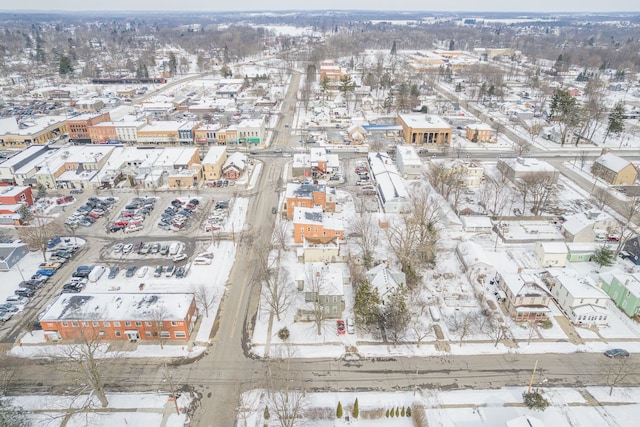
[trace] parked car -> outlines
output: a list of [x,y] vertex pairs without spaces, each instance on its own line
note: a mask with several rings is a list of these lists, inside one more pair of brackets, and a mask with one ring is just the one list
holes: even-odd
[[160,255],[167,255],[169,252],[169,245],[165,244],[166,245],[162,245],[162,247],[160,249]]
[[83,192],[83,190],[81,189],[73,189],[69,192],[72,194],[82,194]]
[[120,268],[116,266],[112,267],[111,267],[108,275],[108,279],[115,279],[118,274],[120,270]]
[[610,358],[622,358],[629,357],[629,352],[623,349],[615,348],[617,349],[611,349],[604,352],[604,355]]
[[156,277],[160,277],[162,275],[163,269],[162,265],[157,265],[157,267],[155,268],[153,276]]
[[114,245],[112,250],[117,253],[122,251],[124,247],[124,244],[120,243],[116,243],[118,244]]
[[144,243],[138,252],[140,254],[145,254],[149,253],[149,252],[151,248],[151,244],[147,243]]
[[36,293],[35,289],[30,288],[26,287],[19,287],[21,288],[17,288],[14,292],[15,295],[19,296],[28,297],[28,298],[32,297]]
[[133,265],[129,267],[128,267],[125,273],[126,278],[130,278],[134,276],[137,269],[137,266]]
[[175,267],[174,265],[170,265],[166,268],[165,275],[167,277],[171,277],[175,272]]
[[187,255],[184,253],[178,253],[172,257],[172,259],[174,262],[178,262],[183,260],[187,258]]
[[125,253],[129,253],[131,252],[133,248],[133,244],[125,244],[123,247],[122,252]]
[[353,318],[350,317],[346,319],[346,324],[347,332],[350,334],[354,334],[355,332],[355,324]]
[[0,311],[0,321],[5,322],[9,320],[13,317],[13,313],[12,312],[4,311]]
[[143,278],[145,277],[147,273],[149,268],[147,266],[143,266],[138,270],[137,277],[139,278]]
[[160,251],[160,247],[161,247],[160,243],[154,243],[151,247],[150,251],[152,254],[156,254]]
[[2,303],[4,304],[0,304],[0,311],[14,312],[12,313],[14,313],[18,311],[19,309],[15,306],[11,304],[7,303]]
[[338,335],[342,335],[345,334],[345,324],[344,320],[340,319],[336,321],[337,331]]
[[177,278],[183,278],[186,274],[186,270],[184,266],[181,266],[176,269],[176,273],[175,273]]
[[6,298],[6,302],[13,305],[25,305],[30,301],[29,298],[23,296],[15,295],[11,295]]

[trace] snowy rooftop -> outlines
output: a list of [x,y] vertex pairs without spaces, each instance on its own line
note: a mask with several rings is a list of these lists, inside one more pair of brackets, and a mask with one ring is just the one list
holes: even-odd
[[39,132],[57,123],[62,123],[66,121],[65,116],[44,116],[40,117],[31,117],[20,122],[24,125],[21,128],[15,117],[1,118],[0,121],[0,135],[6,134],[27,135],[31,135]]
[[480,263],[492,266],[493,264],[486,252],[478,243],[471,241],[466,241],[458,244],[457,251],[460,255],[465,266],[468,268]]
[[619,272],[610,272],[604,273],[600,275],[600,279],[608,283],[612,282],[614,278],[620,283],[632,294],[640,298],[640,275],[636,274],[630,274]]
[[414,147],[407,145],[398,145],[397,150],[398,156],[402,156],[402,163],[405,165],[411,165],[409,164],[418,165],[422,165],[422,161],[418,155]]
[[605,154],[604,154],[597,158],[595,162],[617,173],[630,164],[630,162],[610,152]]
[[492,131],[492,127],[484,123],[474,123],[472,124],[468,124],[465,128],[475,131],[475,130],[482,131]]
[[208,150],[202,162],[204,164],[213,164],[218,163],[226,151],[226,146],[211,146]]
[[76,116],[68,118],[68,121],[86,121],[91,119],[102,115],[104,113],[83,113],[85,114],[80,114]]
[[187,165],[198,149],[195,147],[170,147],[166,148],[163,148],[159,155],[155,159],[151,156],[140,165],[141,168],[146,167],[148,168],[152,166],[158,168],[172,167],[175,165]]
[[[43,145],[31,145],[14,155],[0,163],[0,167],[9,168],[39,153],[43,153],[50,149],[49,146]],[[57,147],[52,150],[56,151]]]
[[506,164],[515,171],[522,172],[555,172],[556,170],[554,167],[545,161],[537,159],[529,158],[525,158],[520,157],[516,158],[502,158],[498,161]]
[[406,278],[405,274],[398,270],[388,267],[384,262],[369,270],[365,274],[366,278],[373,288],[377,289],[379,296],[383,297],[396,289],[401,285],[406,285]]
[[164,293],[160,294],[140,293],[105,293],[83,294],[63,294],[59,296],[41,318],[41,322],[67,320],[153,320],[158,318],[158,313],[162,311],[162,320],[185,319],[194,297],[191,293]]
[[559,241],[541,241],[537,242],[541,247],[546,254],[567,254],[568,252],[565,242]]
[[451,130],[451,126],[443,119],[440,117],[435,115],[417,114],[399,114],[398,116],[410,127],[420,129],[446,129]]
[[293,220],[294,224],[308,224],[312,225],[314,224],[319,225],[323,223],[323,212],[321,207],[305,208],[307,207],[294,207]]
[[9,197],[18,195],[27,188],[29,187],[26,186],[3,186],[5,187],[0,187],[0,196]]
[[288,183],[286,189],[286,198],[311,198],[314,192],[325,192],[325,186],[316,184],[306,184]]
[[344,295],[343,271],[343,267],[338,264],[327,264],[316,262],[318,263],[309,263],[305,264],[304,291],[307,292],[313,291],[313,278],[308,276],[315,274],[314,273],[319,275],[321,281],[319,285],[321,290],[322,295]]
[[152,121],[140,129],[141,132],[176,131],[183,129],[192,129],[196,124],[196,122],[190,121]]
[[162,149],[140,149],[136,147],[115,147],[111,155],[108,160],[105,170],[117,170],[123,167],[124,164],[129,163],[140,163],[151,157],[155,159],[162,151]]
[[523,297],[528,296],[536,297],[541,296],[547,296],[550,294],[547,290],[536,276],[529,274],[505,273],[507,274],[501,274],[504,284],[511,292],[515,296]]
[[590,277],[586,276],[578,276],[577,272],[571,270],[559,269],[549,269],[549,272],[555,279],[558,282],[575,298],[602,298],[609,299],[608,295],[594,283]]

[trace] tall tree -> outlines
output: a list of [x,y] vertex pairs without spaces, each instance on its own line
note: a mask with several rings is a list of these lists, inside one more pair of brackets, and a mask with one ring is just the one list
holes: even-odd
[[406,304],[406,291],[404,287],[400,286],[393,292],[389,296],[380,315],[379,326],[385,340],[390,341],[397,345],[400,340],[404,338],[407,328],[411,319],[411,315]]
[[616,135],[620,135],[624,130],[624,116],[625,110],[623,101],[618,101],[614,106],[609,115],[607,129],[603,141],[603,145],[611,132]]
[[355,82],[353,82],[352,78],[349,74],[341,76],[340,81],[339,89],[342,93],[344,97],[346,105],[347,111],[349,108],[349,98],[350,94],[355,90]]
[[39,215],[34,215],[28,226],[19,228],[18,233],[20,237],[30,248],[41,251],[45,262],[47,260],[46,255],[48,241],[56,236],[60,236],[64,230],[62,226],[57,220]]
[[359,329],[370,332],[373,327],[377,326],[378,319],[380,314],[380,308],[381,300],[376,288],[373,288],[369,282],[365,280],[363,280],[356,285],[356,289],[354,303],[354,312],[355,322]]
[[580,107],[577,102],[577,101],[567,90],[557,89],[553,96],[551,104],[551,119],[557,121],[561,129],[561,145],[565,144],[567,136],[577,127],[581,119],[580,112]]
[[69,57],[65,55],[61,55],[59,62],[59,74],[62,75],[67,75],[73,73],[73,67],[71,61]]

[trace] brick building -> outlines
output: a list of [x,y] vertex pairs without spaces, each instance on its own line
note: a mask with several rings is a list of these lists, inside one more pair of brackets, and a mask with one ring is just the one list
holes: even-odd
[[322,211],[327,212],[336,212],[336,189],[333,187],[328,187],[324,185],[312,184],[304,184],[288,183],[285,194],[286,202],[285,208],[287,213],[287,218],[292,220],[295,207],[304,207],[308,208],[315,207],[321,207]]
[[189,293],[170,293],[164,294],[134,293],[82,294],[61,294],[51,305],[40,320],[45,336],[49,341],[91,339],[99,338],[105,340],[127,340],[131,341],[148,340],[189,341],[197,316],[197,311],[194,295]]

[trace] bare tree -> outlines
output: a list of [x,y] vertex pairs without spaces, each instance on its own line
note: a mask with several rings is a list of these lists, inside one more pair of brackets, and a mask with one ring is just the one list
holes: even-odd
[[606,384],[610,387],[609,392],[609,396],[611,396],[615,387],[619,386],[626,382],[629,377],[634,376],[638,369],[638,364],[634,363],[630,363],[628,357],[623,357],[621,358],[613,358],[602,365],[602,375]]
[[367,271],[372,266],[375,250],[378,245],[379,239],[379,229],[375,220],[372,215],[363,212],[359,215],[355,216],[351,222],[351,234],[355,239],[356,243],[360,250],[364,267]]
[[278,251],[278,256],[279,258],[282,251],[286,250],[287,246],[287,242],[290,234],[289,225],[289,221],[277,220],[276,221],[273,231],[272,238],[271,242],[273,247]]
[[262,282],[262,296],[270,315],[275,315],[279,322],[282,316],[294,301],[294,294],[289,288],[288,284],[289,276],[287,270],[279,267],[270,270]]
[[445,167],[442,163],[432,163],[429,170],[428,178],[431,185],[445,199],[450,202],[453,210],[457,211],[459,200],[462,195],[467,188],[465,181],[465,175],[462,169],[463,165],[454,165],[450,168]]
[[217,298],[214,289],[209,288],[205,283],[201,283],[193,289],[194,296],[197,304],[204,308],[206,317],[209,318],[209,310],[213,308],[217,300]]
[[594,190],[591,195],[595,205],[598,209],[602,210],[605,206],[609,206],[614,199],[607,188],[597,186]]
[[161,349],[165,348],[164,347],[164,341],[171,337],[166,324],[169,312],[166,306],[162,305],[157,305],[151,310],[149,318],[152,322],[154,330],[154,336],[156,336],[159,342]]
[[23,241],[32,249],[40,250],[43,256],[44,262],[46,259],[47,244],[51,238],[62,235],[64,230],[64,229],[59,222],[51,218],[38,215],[35,215],[29,226],[19,228],[18,234]]
[[459,346],[461,347],[464,339],[471,333],[475,332],[480,322],[480,317],[481,315],[478,311],[475,310],[471,311],[465,311],[463,312],[459,311],[455,312],[452,316],[446,317],[445,321],[449,330],[458,335],[459,339]]
[[55,364],[56,368],[68,374],[77,376],[78,383],[82,384],[81,388],[77,391],[79,395],[84,395],[87,391],[91,391],[99,400],[103,408],[108,406],[108,400],[105,389],[105,378],[108,372],[108,369],[117,356],[107,357],[102,353],[106,345],[98,331],[92,328],[82,327],[80,339],[74,344],[70,344],[63,346],[58,349],[58,353],[53,357],[61,357],[60,362]]
[[326,305],[324,300],[327,296],[326,294],[328,287],[326,283],[326,270],[322,267],[309,266],[306,271],[305,278],[305,302],[311,303],[311,309],[318,336],[321,335],[322,325],[326,317]]
[[420,347],[422,341],[427,337],[432,334],[433,330],[433,322],[428,321],[429,317],[417,313],[413,313],[409,327],[411,331],[415,337],[417,347]]
[[531,212],[534,216],[538,216],[547,205],[551,198],[555,193],[555,186],[552,182],[550,177],[545,174],[539,173],[531,173],[517,180],[517,187],[521,190],[523,197],[523,211],[524,213],[527,195],[531,195]]
[[493,215],[500,215],[505,209],[510,198],[509,186],[505,182],[501,182],[488,177],[487,177],[481,186],[479,198],[485,208]]
[[277,359],[270,364],[267,370],[267,387],[265,397],[267,407],[270,413],[277,417],[279,427],[294,427],[302,423],[302,415],[306,406],[306,398],[300,378],[296,378],[294,373],[291,369],[289,361],[291,357],[290,353],[291,349],[288,347],[284,349],[286,354],[289,354]]
[[622,213],[623,220],[620,224],[620,232],[618,244],[615,253],[617,257],[624,247],[629,239],[633,237],[635,234],[632,228],[638,219],[640,211],[640,200],[637,196],[630,199],[623,212]]

